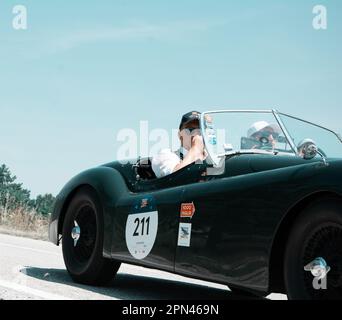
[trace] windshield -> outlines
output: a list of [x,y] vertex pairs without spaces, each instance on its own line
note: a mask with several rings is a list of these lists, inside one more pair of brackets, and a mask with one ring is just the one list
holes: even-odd
[[335,158],[342,158],[342,146],[341,142],[335,132],[328,129],[312,123],[285,114],[279,113],[279,117],[286,128],[292,140],[298,148],[302,141],[310,139],[317,145],[318,151],[326,157]]
[[203,114],[202,131],[208,153],[214,163],[218,163],[220,156],[231,153],[242,152],[268,153],[272,154],[279,153],[290,155],[296,155],[292,148],[272,111],[215,111],[213,112],[207,112]]
[[301,156],[301,151],[299,147],[303,141],[309,140],[316,144],[319,152],[318,157],[322,155],[328,157],[342,157],[342,145],[337,134],[330,130],[315,124],[287,115],[270,110],[260,111],[229,111],[221,111],[203,112],[201,120],[201,128],[209,158],[214,164],[218,165],[223,155],[238,153],[262,153],[276,155]]

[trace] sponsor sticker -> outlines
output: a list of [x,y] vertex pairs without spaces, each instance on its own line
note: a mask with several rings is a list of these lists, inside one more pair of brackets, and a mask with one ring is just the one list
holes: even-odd
[[180,223],[179,226],[178,242],[178,246],[186,247],[190,247],[191,235],[191,230],[192,224],[190,223]]
[[141,209],[146,208],[149,204],[149,200],[147,199],[142,199],[141,202],[140,207]]
[[181,210],[180,214],[181,218],[192,218],[195,212],[195,206],[193,202],[191,203],[182,203],[181,206]]

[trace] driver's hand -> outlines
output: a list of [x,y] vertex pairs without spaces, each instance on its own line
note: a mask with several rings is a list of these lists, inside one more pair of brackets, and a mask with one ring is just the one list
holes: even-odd
[[202,136],[198,135],[195,135],[192,139],[192,147],[191,147],[195,152],[196,156],[199,160],[203,160],[205,159],[205,155],[204,144]]

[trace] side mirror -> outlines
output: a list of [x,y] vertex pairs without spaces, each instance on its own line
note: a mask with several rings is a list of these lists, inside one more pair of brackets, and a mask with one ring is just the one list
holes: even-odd
[[313,140],[309,139],[304,139],[298,144],[297,148],[299,155],[303,157],[303,159],[308,160],[315,158],[318,153],[318,149],[316,144]]

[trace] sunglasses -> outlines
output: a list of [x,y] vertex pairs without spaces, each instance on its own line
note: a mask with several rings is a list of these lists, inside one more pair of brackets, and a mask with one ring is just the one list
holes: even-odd
[[265,137],[269,137],[270,135],[274,136],[272,137],[276,139],[279,137],[279,134],[273,131],[268,130],[264,130],[259,132],[258,131],[258,136]]
[[199,128],[184,128],[183,130],[187,135],[191,135],[197,131],[200,133],[201,132]]

